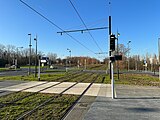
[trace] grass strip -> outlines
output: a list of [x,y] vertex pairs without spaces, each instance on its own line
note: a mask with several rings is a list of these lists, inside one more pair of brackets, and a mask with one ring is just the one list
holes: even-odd
[[[42,102],[43,102],[48,99],[51,95],[52,94],[36,94],[34,95],[29,97],[15,103],[11,105],[7,106],[4,107],[0,109],[0,119],[3,120],[10,119],[14,119],[16,118],[21,114],[27,111],[32,109],[38,105]],[[3,99],[7,100],[5,101],[10,101],[6,99],[9,99],[9,97],[7,98],[3,97],[5,98],[1,97],[0,100],[3,101],[4,101]],[[24,92],[23,94],[25,94]]]
[[58,98],[51,102],[50,102],[44,106],[40,108],[35,112],[26,118],[26,119],[33,120],[40,120],[38,119],[44,120],[49,119],[47,120],[51,119],[58,120],[62,117],[63,113],[67,110],[78,97],[79,96],[71,95],[63,95],[59,97]]
[[115,83],[118,84],[134,85],[145,86],[156,86],[160,87],[160,83],[159,78],[146,74],[120,74],[120,78],[121,79],[117,80],[117,75],[115,75]]
[[[0,76],[0,80],[21,80],[34,81],[38,81],[38,78],[36,77],[32,74],[33,75],[25,76]],[[69,74],[70,73],[58,73],[54,74],[41,74],[41,81],[53,81],[58,78],[62,77]]]

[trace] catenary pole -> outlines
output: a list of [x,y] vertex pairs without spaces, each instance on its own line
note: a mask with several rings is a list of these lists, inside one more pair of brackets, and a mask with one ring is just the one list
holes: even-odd
[[31,45],[32,47],[31,42],[31,34],[27,34],[30,36],[29,49],[30,53],[29,51],[29,66],[28,75],[30,75],[31,71]]
[[34,39],[36,43],[36,49],[35,62],[35,77],[37,77],[37,34],[35,39],[34,37]]

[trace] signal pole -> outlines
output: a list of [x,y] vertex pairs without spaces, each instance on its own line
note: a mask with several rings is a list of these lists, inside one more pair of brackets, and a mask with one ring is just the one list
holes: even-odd
[[113,73],[114,75],[113,66],[113,60],[111,63],[111,77],[112,75],[111,84],[112,95],[112,99],[116,98],[115,97],[114,82],[114,78]]
[[37,34],[35,39],[34,37],[34,39],[36,43],[36,49],[35,62],[35,77],[37,77]]
[[30,49],[29,62],[29,66],[28,75],[30,75],[31,69],[31,45],[32,47],[31,42],[31,34],[28,34],[30,37],[29,47]]
[[[108,44],[109,52],[109,58],[111,55],[110,45],[110,41],[111,29],[111,16],[109,16],[109,43],[108,41],[109,45]],[[110,79],[112,79],[111,72],[112,72],[111,69],[111,62],[109,60],[109,65],[110,75]]]
[[158,38],[158,45],[159,57],[159,81],[160,79],[160,38]]
[[131,42],[132,41],[128,41],[127,45],[128,43],[128,72],[130,68],[130,64],[129,66],[130,63],[129,58],[129,54],[130,50],[129,45]]
[[[117,55],[119,55],[119,49],[118,46],[119,48],[118,41],[118,37],[121,35],[118,33],[118,29],[117,31],[117,39],[116,37],[117,41]],[[117,69],[118,81],[119,79],[119,61],[117,61]]]

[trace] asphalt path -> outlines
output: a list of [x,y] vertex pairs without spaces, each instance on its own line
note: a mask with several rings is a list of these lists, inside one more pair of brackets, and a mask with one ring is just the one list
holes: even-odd
[[[21,76],[26,75],[28,74],[28,69],[24,68],[21,68],[23,69],[12,71],[4,71],[0,72],[0,76],[12,76],[23,75]],[[32,71],[33,71],[33,70],[32,69]]]
[[[0,72],[0,76],[15,76],[19,75],[23,76],[28,75],[28,68],[20,68],[19,70],[9,71],[2,71]],[[65,72],[65,67],[59,67],[56,69],[55,70],[59,71],[57,70],[61,71],[64,70]],[[41,68],[41,72],[42,74],[46,72],[42,72],[48,69],[46,68]],[[31,73],[35,73],[35,68],[31,68]],[[38,69],[37,67],[37,71],[38,73]]]
[[[3,88],[11,86],[16,85],[27,82],[28,81],[24,81],[10,80],[3,80],[5,81],[0,81],[0,88]],[[8,91],[1,91],[0,89],[0,96],[6,95],[12,93],[14,92]]]

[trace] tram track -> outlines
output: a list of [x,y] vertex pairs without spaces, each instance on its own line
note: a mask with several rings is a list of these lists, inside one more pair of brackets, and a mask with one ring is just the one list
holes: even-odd
[[[92,74],[94,73],[90,74],[82,79],[78,82],[77,82],[65,89],[61,92],[60,93],[53,96],[39,105],[37,106],[33,109],[21,115],[16,119],[18,120],[22,120],[27,117],[29,116],[40,108],[44,106],[50,102],[51,102],[57,99],[63,95],[66,91],[72,88],[79,83],[82,82],[88,78],[92,75],[94,75]],[[92,84],[91,82],[88,86],[80,96],[81,96],[81,97],[78,97],[78,99],[74,102],[73,107],[75,103],[76,105],[76,101],[77,101],[82,97],[85,93],[91,86],[96,80],[98,78],[98,74],[96,77],[96,78],[93,79]]]
[[[8,106],[14,104],[14,103],[24,99],[28,97],[36,94],[41,92],[42,91],[46,90],[57,85],[62,84],[60,83],[65,82],[71,79],[81,76],[83,73],[77,72],[79,73],[73,74],[75,75],[70,75],[70,78],[68,75],[67,79],[63,79],[66,77],[59,78],[55,80],[62,80],[60,82],[49,86],[39,90],[37,92],[29,93],[29,94],[24,96],[11,101],[6,103],[0,103],[0,108],[2,108],[6,106]],[[40,86],[46,84],[50,82],[46,82],[41,84],[40,84],[30,87],[29,87],[25,89],[19,90],[21,91],[13,92],[15,93],[19,93],[25,91],[25,90]]]
[[[29,89],[43,85],[48,83],[48,81],[44,81],[44,83],[39,84],[28,87],[15,92],[13,92],[2,96],[4,97],[13,93],[18,93],[26,90]],[[79,73],[81,72],[79,70],[78,72],[74,72],[68,75],[65,75],[65,76],[54,79],[54,81],[55,81],[66,78],[66,77],[70,77]],[[8,91],[1,91],[0,93],[3,93]]]

